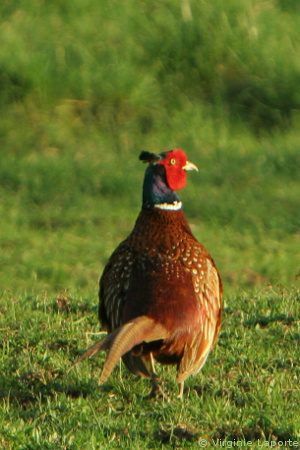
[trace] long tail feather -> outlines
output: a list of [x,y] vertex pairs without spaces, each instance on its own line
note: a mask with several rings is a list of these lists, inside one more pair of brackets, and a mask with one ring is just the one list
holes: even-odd
[[149,342],[167,338],[168,334],[166,329],[162,325],[157,323],[152,319],[146,316],[141,316],[125,324],[120,328],[109,349],[107,357],[100,377],[99,384],[103,384],[108,378],[121,357],[135,346],[143,342]]
[[[67,374],[84,359],[88,357],[91,357],[98,353],[98,352],[108,350],[108,354],[100,377],[99,384],[103,384],[107,380],[120,358],[137,345],[143,342],[149,342],[167,338],[168,336],[167,330],[160,324],[155,322],[154,320],[146,316],[140,316],[125,324],[112,332],[103,339],[96,343],[84,352],[76,362],[68,369]],[[147,377],[149,375],[144,372]]]
[[91,357],[98,353],[98,352],[106,350],[110,347],[112,341],[116,335],[118,330],[120,329],[118,329],[108,335],[103,339],[102,339],[86,350],[80,357],[67,371],[67,374],[84,359],[88,357]]

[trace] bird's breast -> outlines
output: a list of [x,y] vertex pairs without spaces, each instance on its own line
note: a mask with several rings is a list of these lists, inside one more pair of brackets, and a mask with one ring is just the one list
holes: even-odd
[[187,329],[192,323],[196,328],[201,318],[202,310],[202,304],[199,302],[200,278],[205,276],[188,265],[179,247],[172,252],[169,250],[165,252],[150,250],[146,249],[145,253],[137,257],[134,265],[133,265],[123,310],[122,319],[125,322],[133,318],[133,316],[146,315],[163,324],[170,330],[177,330],[181,328]]

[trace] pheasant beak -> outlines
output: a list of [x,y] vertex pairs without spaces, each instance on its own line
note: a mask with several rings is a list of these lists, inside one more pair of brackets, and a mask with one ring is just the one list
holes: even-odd
[[196,165],[188,161],[187,161],[185,165],[181,168],[187,171],[196,170],[197,172],[199,171]]

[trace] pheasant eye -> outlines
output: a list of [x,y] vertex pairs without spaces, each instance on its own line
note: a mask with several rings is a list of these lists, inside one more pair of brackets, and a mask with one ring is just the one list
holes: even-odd
[[176,158],[175,160],[174,158],[170,160],[170,164],[173,165],[177,164],[176,163]]

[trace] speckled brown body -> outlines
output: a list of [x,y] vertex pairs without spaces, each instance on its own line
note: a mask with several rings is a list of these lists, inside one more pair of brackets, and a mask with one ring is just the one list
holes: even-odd
[[211,257],[207,251],[194,237],[182,210],[167,211],[154,208],[142,210],[129,237],[121,243],[111,256],[100,280],[100,296],[99,317],[105,328],[110,332],[140,316],[146,316],[154,320],[155,324],[161,324],[165,331],[164,338],[153,342],[140,343],[122,357],[131,372],[149,376],[145,362],[151,352],[156,360],[164,364],[177,364],[178,368],[177,382],[182,382],[190,375],[198,372],[206,361],[208,355],[213,347],[220,329],[221,315],[222,285],[219,274]]
[[177,364],[177,381],[180,385],[179,398],[183,399],[184,380],[201,369],[214,345],[219,332],[221,320],[222,285],[220,276],[211,257],[207,251],[194,237],[183,213],[176,191],[183,188],[186,183],[186,171],[199,170],[194,164],[188,161],[185,153],[179,148],[158,154],[142,151],[138,159],[148,164],[144,177],[142,210],[129,237],[119,245],[110,258],[100,280],[100,291],[99,318],[109,334],[84,352],[75,364],[102,351],[107,351],[107,355],[98,384],[106,382],[121,357],[131,373],[152,377],[154,393],[158,390],[164,395],[158,385],[154,367],[153,358],[164,364]]

